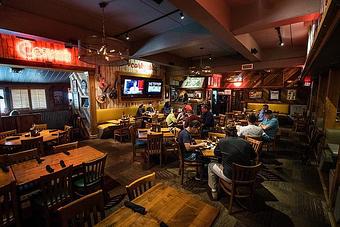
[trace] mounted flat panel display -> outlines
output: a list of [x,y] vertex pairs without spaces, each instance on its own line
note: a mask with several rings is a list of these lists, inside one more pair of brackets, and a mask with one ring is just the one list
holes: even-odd
[[203,84],[204,84],[205,77],[187,77],[183,83],[182,86],[182,88],[189,89],[199,89],[203,88]]
[[144,93],[144,88],[145,80],[140,78],[136,78],[138,77],[134,78],[123,78],[122,82],[123,86],[123,90],[122,94],[125,95],[143,95]]
[[151,95],[159,95],[157,96],[161,95],[162,91],[162,80],[157,80],[149,79],[147,80],[146,81],[146,94],[150,96]]

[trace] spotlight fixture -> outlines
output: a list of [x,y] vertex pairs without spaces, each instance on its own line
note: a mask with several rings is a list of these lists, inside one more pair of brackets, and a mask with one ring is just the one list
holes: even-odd
[[125,35],[125,39],[128,40],[130,39],[129,34],[127,32]]
[[250,50],[252,54],[257,54],[258,52],[259,51],[255,48],[251,48],[251,50]]
[[184,15],[182,11],[180,11],[180,19],[183,20],[185,18]]
[[281,34],[280,27],[275,27],[276,30],[278,35],[279,40],[279,44],[282,48],[284,46],[284,42],[283,42]]

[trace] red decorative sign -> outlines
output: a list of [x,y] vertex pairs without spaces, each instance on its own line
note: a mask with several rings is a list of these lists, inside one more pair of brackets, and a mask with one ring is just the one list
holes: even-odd
[[218,74],[213,74],[212,76],[208,78],[208,88],[220,88],[221,86],[221,81],[222,75]]
[[54,49],[44,47],[40,47],[34,46],[33,42],[26,40],[19,40],[16,44],[16,51],[19,57],[29,60],[45,61],[54,62],[67,63],[71,63],[72,59],[72,55],[70,51],[66,48]]

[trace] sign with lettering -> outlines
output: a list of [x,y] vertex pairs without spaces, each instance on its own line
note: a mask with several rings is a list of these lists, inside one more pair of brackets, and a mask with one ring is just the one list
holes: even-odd
[[52,49],[53,48],[39,47],[34,45],[34,42],[26,40],[19,40],[16,44],[16,51],[19,57],[29,60],[33,60],[55,62],[67,63],[71,63],[72,59],[72,55],[70,51],[68,49],[64,48]]
[[149,62],[134,59],[130,59],[127,65],[121,67],[119,71],[126,72],[140,74],[146,75],[150,75],[154,74],[154,69],[155,71],[153,64]]

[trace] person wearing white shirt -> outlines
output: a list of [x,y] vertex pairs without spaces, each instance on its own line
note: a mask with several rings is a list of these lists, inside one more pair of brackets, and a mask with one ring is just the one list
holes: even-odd
[[262,136],[264,132],[262,128],[258,126],[255,125],[257,118],[254,114],[250,114],[248,117],[248,125],[239,128],[237,133],[239,137],[249,136],[254,137],[262,137]]

